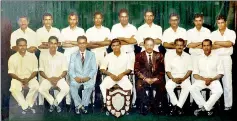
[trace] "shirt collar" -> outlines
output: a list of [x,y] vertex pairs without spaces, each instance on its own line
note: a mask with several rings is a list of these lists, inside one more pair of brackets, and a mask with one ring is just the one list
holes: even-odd
[[175,54],[174,55],[178,57],[185,57],[184,56],[184,50],[181,55],[182,56],[179,56],[176,52],[175,50],[174,52]]
[[[23,57],[28,56],[30,54],[26,49],[26,52],[24,56]],[[16,55],[22,57],[20,54],[19,52],[15,53],[18,54]]]
[[151,55],[151,58],[153,56],[153,52],[151,53],[150,54],[145,51],[146,55],[147,56]]
[[203,30],[203,25],[200,30],[201,31],[198,31],[196,27],[194,27],[194,30],[197,32],[202,32]]
[[121,23],[119,23],[120,27],[123,28],[126,28],[130,26],[130,23],[129,23],[124,27],[123,27]]
[[176,32],[171,28],[173,27],[170,27],[170,30],[175,33],[179,32],[180,31],[180,27],[178,25]]
[[[224,30],[224,34],[225,36],[226,32],[229,30],[226,26],[225,32]],[[218,30],[218,31],[221,36],[221,33],[219,29]]]
[[[145,25],[144,23],[145,27],[150,27],[146,22]],[[152,23],[151,28],[154,26],[154,23]]]
[[78,29],[78,26],[75,27],[75,29],[71,29],[69,24],[68,28],[69,30],[74,31]]
[[213,56],[213,51],[210,52],[212,53],[208,56],[207,56],[203,53],[202,52],[202,56],[207,58]]
[[[45,26],[43,26],[43,29],[48,32]],[[50,31],[49,29],[49,33],[51,31],[53,27],[51,26]]]
[[100,29],[96,28],[95,24],[93,27],[93,28],[97,30],[99,30],[103,28],[103,26],[102,24]]
[[[26,32],[30,31],[29,30],[29,27],[27,27],[25,31]],[[24,33],[22,29],[20,28],[19,27],[19,31],[23,33]]]

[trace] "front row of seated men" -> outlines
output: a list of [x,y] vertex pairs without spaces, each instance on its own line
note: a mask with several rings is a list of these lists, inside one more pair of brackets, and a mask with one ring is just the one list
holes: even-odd
[[[211,115],[213,106],[223,93],[222,87],[219,81],[223,74],[223,70],[222,63],[218,56],[211,53],[212,45],[212,41],[206,38],[202,43],[202,47],[204,52],[193,64],[190,55],[183,51],[185,43],[183,39],[179,38],[174,41],[176,50],[168,52],[165,57],[159,52],[154,51],[154,40],[151,38],[145,38],[144,43],[145,51],[142,52],[136,55],[135,64],[131,63],[129,55],[121,52],[121,41],[114,39],[111,42],[112,53],[106,55],[106,56],[100,67],[102,73],[107,75],[103,80],[100,87],[105,103],[106,95],[106,89],[109,89],[116,84],[125,90],[132,90],[133,86],[127,76],[134,69],[135,74],[138,78],[136,86],[141,109],[140,113],[145,115],[151,107],[157,112],[161,103],[163,103],[166,96],[165,92],[167,89],[173,108],[170,113],[173,115],[182,114],[182,108],[190,92],[195,101],[198,105],[199,109],[195,110],[193,114],[198,115],[202,112],[207,112],[208,115]],[[55,108],[57,112],[61,112],[61,109],[59,105],[64,97],[69,93],[70,93],[74,102],[76,114],[84,113],[88,113],[88,105],[90,101],[90,97],[95,85],[95,76],[97,69],[95,56],[93,52],[86,50],[87,44],[87,38],[84,36],[79,36],[77,40],[79,50],[71,55],[70,63],[68,68],[65,56],[61,53],[56,51],[59,45],[58,38],[52,35],[48,40],[49,44],[49,52],[40,55],[39,64],[39,70],[40,74],[44,79],[40,85],[36,79],[36,77],[38,70],[38,65],[36,56],[26,51],[27,47],[27,42],[25,39],[21,38],[15,41],[19,51],[9,58],[8,72],[12,78],[10,90],[13,96],[21,107],[23,115],[30,111],[35,114],[35,110],[33,107],[38,91],[44,96],[50,105],[49,111],[53,112]],[[209,88],[212,93],[209,99],[205,101],[200,92],[203,88]],[[49,94],[49,90],[53,87],[59,88],[59,92],[55,98]],[[178,100],[173,90],[179,85],[182,89]],[[29,91],[25,99],[21,91],[24,87],[28,87]],[[82,86],[84,87],[81,99],[78,93],[78,89]],[[195,83],[191,85],[190,78],[192,73],[195,79]],[[70,79],[70,87],[65,80],[66,75],[69,75]],[[169,79],[165,84],[164,78],[165,72],[166,72]]]

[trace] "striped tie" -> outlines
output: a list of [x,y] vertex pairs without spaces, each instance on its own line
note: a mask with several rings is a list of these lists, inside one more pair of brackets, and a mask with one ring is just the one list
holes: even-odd
[[152,69],[153,65],[152,67],[152,63],[151,54],[149,54],[149,64],[148,62],[149,66],[149,71],[152,73],[153,70]]
[[83,67],[84,65],[84,60],[85,62],[84,53],[80,53],[82,54],[81,60],[82,64]]

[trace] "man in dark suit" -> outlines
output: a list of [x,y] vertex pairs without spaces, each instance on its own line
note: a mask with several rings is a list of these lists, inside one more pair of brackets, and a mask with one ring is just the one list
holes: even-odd
[[154,39],[150,38],[145,38],[144,43],[145,51],[142,52],[137,54],[135,60],[135,68],[134,66],[135,73],[138,78],[136,88],[137,86],[138,97],[140,100],[140,113],[144,115],[146,115],[147,114],[149,109],[152,109],[153,113],[159,113],[161,110],[161,106],[163,102],[163,100],[165,96],[165,89],[164,76],[165,72],[164,65],[164,59],[163,54],[160,53],[153,50],[155,43],[154,44]]

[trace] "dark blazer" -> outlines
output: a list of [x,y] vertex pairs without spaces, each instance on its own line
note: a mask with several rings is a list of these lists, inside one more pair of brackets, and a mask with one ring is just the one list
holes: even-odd
[[136,75],[139,79],[143,79],[144,77],[147,78],[158,78],[158,79],[163,81],[165,72],[164,63],[164,57],[162,53],[154,51],[153,52],[152,58],[153,68],[154,71],[153,72],[149,72],[149,68],[148,59],[146,55],[146,52],[144,51],[142,52],[141,52],[136,55],[134,69]]

